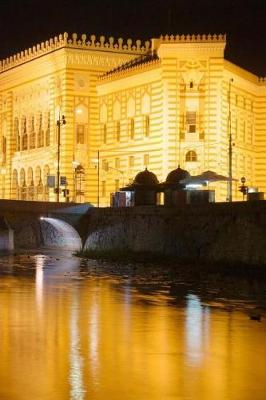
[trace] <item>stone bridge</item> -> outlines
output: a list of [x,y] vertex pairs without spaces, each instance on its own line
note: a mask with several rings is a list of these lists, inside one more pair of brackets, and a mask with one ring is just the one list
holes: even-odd
[[183,260],[188,259],[196,261],[213,261],[266,265],[266,201],[223,203],[211,203],[203,205],[190,205],[179,207],[146,206],[122,208],[94,208],[87,204],[65,203],[49,203],[22,201],[0,200],[0,249],[33,248],[37,249],[43,247],[77,250],[81,249],[94,250],[101,252],[121,252],[150,253],[169,256]]
[[72,250],[77,250],[82,248],[87,236],[87,232],[90,204],[40,202],[32,201],[0,200],[0,250],[9,250],[23,248],[62,248]]

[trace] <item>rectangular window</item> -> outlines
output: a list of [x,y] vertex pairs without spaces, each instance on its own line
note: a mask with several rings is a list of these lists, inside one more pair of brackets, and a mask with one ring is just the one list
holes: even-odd
[[148,167],[149,163],[149,154],[144,154],[144,157],[143,162],[145,167]]
[[115,158],[115,168],[118,169],[120,168],[120,159],[119,158]]
[[107,142],[107,126],[105,123],[103,126],[103,144],[106,144]]
[[119,141],[120,141],[120,130],[121,126],[120,125],[120,121],[117,121],[116,124],[116,140]]
[[102,197],[105,197],[106,195],[106,181],[102,181]]
[[130,139],[134,139],[135,135],[135,123],[134,118],[131,118],[130,121],[130,127],[129,125],[130,131]]
[[187,111],[186,114],[186,118],[187,132],[190,133],[195,133],[196,131],[196,111]]
[[102,162],[102,170],[107,172],[108,170],[108,161],[105,159],[103,159]]
[[129,167],[132,168],[134,167],[134,156],[130,156],[129,159]]
[[149,137],[150,133],[150,119],[149,115],[145,115],[145,119],[144,124],[145,124],[144,128],[145,136],[148,137]]
[[77,136],[77,143],[80,144],[84,144],[85,130],[85,125],[83,124],[77,124],[76,128]]

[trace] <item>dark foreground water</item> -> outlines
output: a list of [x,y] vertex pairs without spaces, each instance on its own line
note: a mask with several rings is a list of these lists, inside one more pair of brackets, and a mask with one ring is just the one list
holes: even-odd
[[[219,281],[220,277],[214,275],[206,280],[196,276],[185,282],[172,271],[163,271],[158,265],[120,264],[81,260],[68,254],[47,253],[36,255],[1,256],[0,264],[0,400],[171,400],[177,399],[214,400],[266,400],[266,332],[265,293],[261,283],[250,279],[237,282],[231,280]],[[261,322],[250,319],[250,315],[262,317]]]

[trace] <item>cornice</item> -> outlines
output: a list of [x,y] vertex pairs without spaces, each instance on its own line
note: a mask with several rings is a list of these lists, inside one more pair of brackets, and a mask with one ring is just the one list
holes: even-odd
[[139,73],[159,67],[161,65],[161,61],[160,59],[156,59],[151,61],[136,65],[136,66],[126,68],[122,68],[110,73],[102,75],[98,77],[98,84],[104,84],[104,83],[119,79],[135,74],[135,71]]

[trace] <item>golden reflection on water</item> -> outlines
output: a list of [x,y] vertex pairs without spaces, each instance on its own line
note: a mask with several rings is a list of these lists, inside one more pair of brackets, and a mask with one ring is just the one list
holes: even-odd
[[[0,400],[106,400],[172,400],[177,399],[214,400],[262,400],[266,399],[265,382],[266,353],[265,322],[259,323],[250,320],[244,312],[213,308],[202,304],[200,298],[194,294],[187,294],[183,303],[170,307],[167,295],[142,292],[131,286],[130,280],[118,286],[119,278],[108,276],[85,276],[80,273],[80,260],[73,258],[34,256],[32,265],[27,268],[26,261],[10,258],[4,274],[0,276]],[[12,272],[13,263],[20,266]]]

